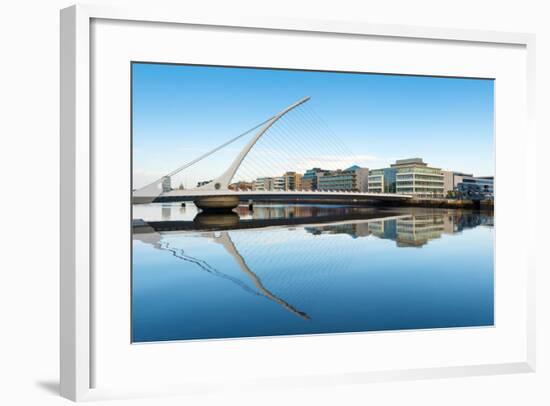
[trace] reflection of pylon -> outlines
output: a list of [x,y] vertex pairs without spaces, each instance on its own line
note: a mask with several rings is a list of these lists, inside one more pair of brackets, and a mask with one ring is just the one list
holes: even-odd
[[309,320],[310,318],[306,313],[298,310],[288,303],[270,292],[262,283],[259,277],[250,270],[234,246],[227,232],[223,232],[215,235],[214,240],[218,240],[237,261],[239,266],[252,281],[258,290],[257,292],[241,280],[226,274],[214,268],[206,261],[188,255],[181,249],[172,248],[168,242],[161,242],[155,245],[158,249],[164,250],[170,252],[175,257],[194,264],[198,266],[203,270],[213,275],[230,281],[249,293],[259,296],[263,296],[281,305],[286,309],[304,319]]
[[236,261],[243,272],[245,272],[252,281],[258,290],[266,297],[282,306],[286,309],[304,319],[309,320],[310,318],[306,313],[299,310],[271,292],[266,288],[259,277],[255,273],[251,271],[244,259],[236,248],[228,232],[222,232],[215,240],[223,245],[224,247]]
[[205,271],[216,276],[226,279],[234,283],[249,293],[260,296],[261,294],[251,288],[245,283],[239,279],[226,274],[218,270],[213,267],[207,262],[203,260],[185,254],[184,250],[182,249],[171,248],[169,242],[163,242],[157,245],[158,250],[159,249],[171,252],[174,257],[175,257],[194,264],[198,266]]

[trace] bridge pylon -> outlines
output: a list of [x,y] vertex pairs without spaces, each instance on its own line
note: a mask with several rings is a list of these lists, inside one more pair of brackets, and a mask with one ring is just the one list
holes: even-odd
[[229,189],[229,185],[242,162],[255,144],[275,123],[292,110],[310,100],[309,95],[290,105],[274,116],[266,122],[243,148],[231,164],[222,175],[212,181],[195,189],[196,190],[213,192],[213,196],[205,196],[197,197],[194,201],[196,206],[205,211],[229,211],[237,207],[239,203],[239,198],[235,195],[215,195],[215,191],[225,191]]

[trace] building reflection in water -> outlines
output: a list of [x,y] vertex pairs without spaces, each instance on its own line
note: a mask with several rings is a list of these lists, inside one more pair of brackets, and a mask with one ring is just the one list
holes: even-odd
[[357,206],[318,205],[280,204],[271,204],[267,205],[256,205],[253,211],[249,211],[247,206],[241,206],[237,207],[236,211],[239,215],[241,219],[251,219],[262,220],[286,218],[288,219],[295,218],[306,218],[332,216],[344,216],[354,214],[366,213],[375,209]]
[[477,212],[450,211],[446,212],[426,210],[392,219],[371,220],[367,223],[352,223],[306,227],[307,231],[313,234],[347,234],[354,238],[364,237],[371,235],[377,238],[395,240],[397,247],[421,247],[425,245],[431,240],[440,238],[444,234],[452,234],[461,232],[465,229],[481,226],[493,227],[493,216]]

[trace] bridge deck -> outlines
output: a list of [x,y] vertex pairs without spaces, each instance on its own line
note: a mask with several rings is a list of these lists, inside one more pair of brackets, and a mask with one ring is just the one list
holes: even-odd
[[236,195],[240,196],[261,197],[277,196],[284,197],[303,197],[322,198],[326,197],[337,198],[358,198],[378,200],[404,200],[413,197],[409,195],[390,193],[347,192],[343,191],[277,191],[241,190],[237,191],[229,190],[222,190],[212,191],[196,189],[191,190],[175,190],[161,194],[159,197],[167,197],[190,198],[212,196],[232,196]]

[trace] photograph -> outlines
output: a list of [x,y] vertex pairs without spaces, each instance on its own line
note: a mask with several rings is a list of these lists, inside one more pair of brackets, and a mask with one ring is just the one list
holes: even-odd
[[119,185],[131,188],[131,343],[330,334],[366,334],[383,331],[494,327],[494,203],[495,199],[494,78],[405,75],[385,72],[333,71],[242,66],[223,66],[131,61],[131,185]]
[[335,406],[394,405],[405,406],[550,405],[550,352],[542,348],[550,335],[550,276],[547,258],[550,217],[541,213],[550,201],[545,172],[550,147],[550,79],[550,26],[544,2],[470,2],[450,5],[433,0],[387,2],[347,0],[327,2],[279,0],[274,3],[245,0],[175,1],[96,0],[85,2],[31,0],[3,2],[1,75],[3,178],[2,325],[0,406],[65,406],[71,403],[95,406]]

